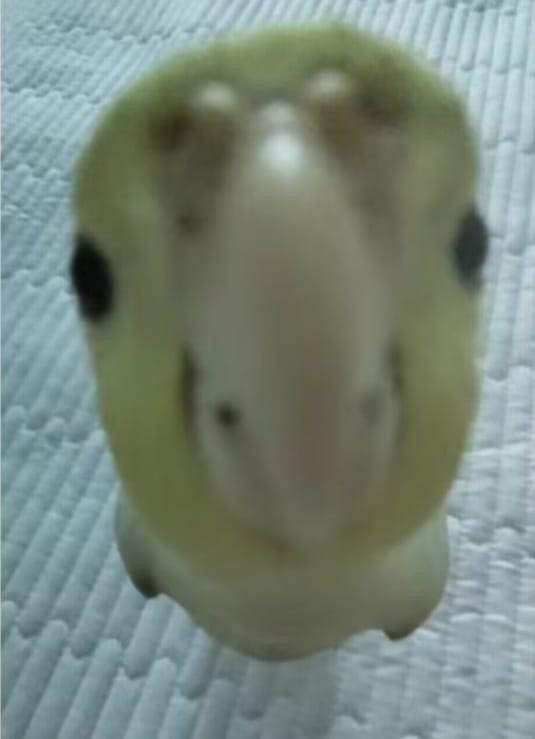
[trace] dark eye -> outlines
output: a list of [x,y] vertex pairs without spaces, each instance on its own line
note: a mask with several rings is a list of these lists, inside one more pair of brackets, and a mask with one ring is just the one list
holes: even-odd
[[473,288],[479,287],[481,280],[481,274],[488,250],[488,235],[486,226],[483,220],[476,210],[472,209],[467,214],[460,225],[455,244],[454,251],[455,263],[459,274],[464,283]]
[[215,412],[215,418],[219,426],[225,429],[234,429],[239,425],[240,419],[239,411],[232,405],[225,403],[216,407]]
[[77,235],[74,252],[70,267],[71,280],[78,299],[80,309],[84,317],[92,321],[102,320],[111,310],[113,301],[113,282],[110,268],[108,262],[95,246],[91,239],[83,235]]

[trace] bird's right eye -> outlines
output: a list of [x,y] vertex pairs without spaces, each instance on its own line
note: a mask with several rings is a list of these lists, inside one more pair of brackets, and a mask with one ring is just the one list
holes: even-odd
[[486,223],[474,207],[465,216],[460,224],[454,247],[454,259],[458,273],[464,284],[473,289],[480,287],[482,270],[486,260],[488,249],[488,233]]
[[84,235],[80,234],[76,238],[70,268],[71,281],[77,297],[81,313],[88,320],[94,322],[103,320],[111,311],[113,304],[113,280],[111,270],[107,260],[91,239]]

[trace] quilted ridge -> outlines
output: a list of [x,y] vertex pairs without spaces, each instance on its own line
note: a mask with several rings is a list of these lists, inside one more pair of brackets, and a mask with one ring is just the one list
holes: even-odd
[[[2,564],[2,728],[7,739],[141,738],[246,739],[269,737],[419,739],[531,739],[535,734],[535,217],[535,4],[530,0],[189,0],[119,0],[115,3],[49,0],[7,1],[4,5],[3,125],[2,404],[3,457]],[[451,495],[452,570],[446,598],[434,618],[409,641],[391,646],[374,633],[352,640],[335,652],[295,665],[260,665],[218,645],[196,628],[181,609],[163,600],[145,603],[126,580],[112,537],[112,500],[118,489],[112,462],[95,415],[93,390],[65,269],[71,233],[69,193],[73,161],[103,106],[135,77],[169,52],[223,32],[278,21],[304,20],[338,17],[409,45],[437,66],[463,94],[481,134],[483,163],[481,201],[489,219],[493,250],[487,267],[486,342],[482,404],[466,458]]]

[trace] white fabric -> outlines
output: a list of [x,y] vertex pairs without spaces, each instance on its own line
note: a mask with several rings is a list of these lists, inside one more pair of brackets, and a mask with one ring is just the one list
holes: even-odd
[[[5,0],[3,24],[3,497],[3,695],[3,729],[6,739],[161,738],[236,739],[302,737],[393,739],[534,739],[535,730],[535,4],[530,0],[153,0]],[[393,645],[374,633],[358,638],[331,654],[298,665],[261,665],[217,645],[193,626],[185,613],[163,598],[147,603],[133,591],[118,558],[112,534],[112,498],[118,486],[95,414],[92,390],[65,271],[70,244],[69,184],[74,158],[102,107],[131,80],[168,52],[221,32],[281,20],[308,20],[335,16],[403,42],[434,62],[465,96],[482,137],[484,172],[480,197],[492,231],[492,254],[487,270],[488,330],[482,405],[471,446],[450,503],[453,563],[447,596],[432,620],[408,641]]]

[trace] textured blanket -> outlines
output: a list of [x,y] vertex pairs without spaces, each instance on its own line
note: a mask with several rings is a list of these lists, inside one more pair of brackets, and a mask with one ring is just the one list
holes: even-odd
[[[3,733],[6,739],[234,738],[423,739],[533,739],[535,735],[535,7],[533,0],[37,0],[5,0],[3,23],[2,369],[3,373],[2,658]],[[491,227],[492,253],[486,272],[486,346],[482,405],[466,458],[450,500],[453,561],[447,596],[431,620],[408,641],[392,645],[375,633],[359,637],[332,653],[292,665],[263,665],[220,646],[194,627],[185,612],[163,598],[147,603],[132,588],[118,559],[112,531],[112,502],[118,484],[95,413],[92,382],[80,339],[73,298],[66,276],[71,234],[69,191],[73,161],[102,107],[125,85],[169,52],[226,31],[284,20],[305,20],[335,17],[400,41],[434,63],[464,95],[481,136],[484,170],[480,196]]]

